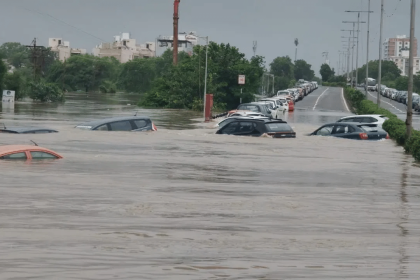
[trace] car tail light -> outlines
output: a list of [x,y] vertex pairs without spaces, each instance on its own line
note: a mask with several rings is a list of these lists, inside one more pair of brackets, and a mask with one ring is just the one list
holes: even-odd
[[390,139],[390,137],[388,133],[387,132],[386,139]]
[[157,131],[157,127],[153,124],[155,123],[152,123],[152,129],[153,131]]
[[363,140],[367,140],[368,138],[368,137],[367,133],[359,133],[360,138]]

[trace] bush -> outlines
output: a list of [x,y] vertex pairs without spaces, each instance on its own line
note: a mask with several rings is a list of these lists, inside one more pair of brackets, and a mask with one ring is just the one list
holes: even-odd
[[412,154],[415,159],[415,160],[420,161],[420,131],[413,130],[412,135],[412,136],[406,143],[404,148],[407,153]]
[[106,80],[99,86],[99,90],[103,93],[116,93],[117,89],[116,84],[108,80]]
[[47,82],[40,80],[42,81],[33,82],[33,81],[29,83],[29,87],[28,88],[29,92],[29,96],[31,99],[43,102],[61,102],[65,100],[65,97],[63,91],[54,83],[45,83]]
[[344,87],[342,88],[346,87],[346,83],[344,82],[323,82],[322,84],[323,86],[334,87]]

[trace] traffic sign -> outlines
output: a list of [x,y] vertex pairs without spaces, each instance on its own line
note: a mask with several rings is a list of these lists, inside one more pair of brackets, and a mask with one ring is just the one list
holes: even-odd
[[239,75],[238,80],[238,84],[240,85],[244,85],[245,83],[245,75]]

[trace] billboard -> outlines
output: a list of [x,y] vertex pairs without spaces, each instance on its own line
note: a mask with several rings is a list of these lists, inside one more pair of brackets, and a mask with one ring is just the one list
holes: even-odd
[[2,103],[14,103],[15,99],[15,91],[7,90],[3,90]]

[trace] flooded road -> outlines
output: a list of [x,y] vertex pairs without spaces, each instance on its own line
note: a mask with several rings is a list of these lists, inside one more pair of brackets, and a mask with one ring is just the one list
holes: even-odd
[[282,279],[418,279],[420,275],[420,210],[420,168],[391,141],[369,142],[330,138],[303,136],[315,129],[320,122],[334,119],[349,112],[299,109],[287,116],[298,134],[296,139],[253,138],[215,135],[213,129],[175,129],[181,126],[196,127],[190,118],[199,118],[201,114],[167,110],[146,110],[160,130],[151,133],[97,132],[77,130],[73,126],[88,119],[136,111],[130,100],[89,104],[76,98],[60,108],[35,109],[28,103],[18,112],[2,112],[2,122],[25,125],[32,124],[57,128],[60,133],[47,135],[1,135],[0,144],[27,144],[32,140],[63,155],[64,159],[51,162],[0,162],[1,177],[0,190],[0,279]]

